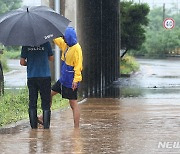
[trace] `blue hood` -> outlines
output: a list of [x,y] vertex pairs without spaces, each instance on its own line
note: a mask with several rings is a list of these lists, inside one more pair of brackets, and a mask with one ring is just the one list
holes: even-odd
[[77,36],[75,31],[73,27],[67,27],[67,29],[66,29],[64,37],[66,42],[68,45],[69,46],[71,47],[72,46],[76,44],[77,44]]

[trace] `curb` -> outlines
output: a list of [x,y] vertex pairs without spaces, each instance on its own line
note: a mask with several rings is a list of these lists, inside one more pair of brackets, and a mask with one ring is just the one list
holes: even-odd
[[25,119],[23,120],[17,121],[17,122],[6,125],[0,128],[0,134],[10,134],[18,132],[24,129],[29,127],[29,120]]
[[4,73],[4,77],[5,76],[16,73],[18,70],[14,70]]
[[138,73],[133,71],[127,74],[120,74],[120,77],[130,77],[135,74]]

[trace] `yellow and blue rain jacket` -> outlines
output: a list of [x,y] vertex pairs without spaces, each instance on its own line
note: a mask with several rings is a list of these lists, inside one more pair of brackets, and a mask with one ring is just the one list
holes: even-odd
[[59,80],[59,83],[60,81],[62,85],[68,88],[72,88],[72,82],[77,82],[79,86],[79,82],[82,80],[82,76],[81,72],[83,67],[82,66],[83,59],[81,46],[79,44],[77,41],[77,36],[75,31],[74,28],[70,27],[68,27],[65,32],[64,39],[65,37],[65,40],[62,38],[61,37],[54,39],[54,43],[60,48],[62,52],[61,57],[62,62],[61,71],[61,76]]

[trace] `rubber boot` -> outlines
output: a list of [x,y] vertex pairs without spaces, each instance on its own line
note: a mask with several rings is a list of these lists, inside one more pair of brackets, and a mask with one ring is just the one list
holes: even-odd
[[30,124],[32,129],[37,129],[37,110],[35,109],[29,109],[29,116]]
[[43,113],[43,121],[44,129],[49,129],[50,125],[50,123],[51,111],[49,110],[44,110]]

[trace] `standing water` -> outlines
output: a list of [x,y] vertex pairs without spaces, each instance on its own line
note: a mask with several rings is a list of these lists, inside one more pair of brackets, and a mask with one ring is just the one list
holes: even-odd
[[117,81],[113,83],[115,84],[111,87],[117,89],[121,92],[118,98],[134,97],[143,98],[180,98],[180,69],[180,58],[170,58],[168,59],[159,60],[155,59],[137,59],[137,60],[140,64],[140,70],[137,72],[131,75],[131,77],[122,77]]
[[44,130],[40,128],[36,130],[32,130],[27,125],[25,129],[21,128],[17,131],[5,131],[0,134],[0,148],[2,153],[23,153],[31,154],[32,153],[65,153],[69,154],[74,153],[96,153],[101,154],[105,153],[126,154],[157,154],[180,153],[180,142],[179,138],[180,120],[180,68],[179,70],[180,62],[178,58],[159,60],[138,59],[140,66],[140,70],[132,75],[130,78],[122,77],[101,95],[107,98],[90,98],[80,105],[81,110],[80,129],[74,129],[71,109],[55,112],[53,111],[50,130]]

